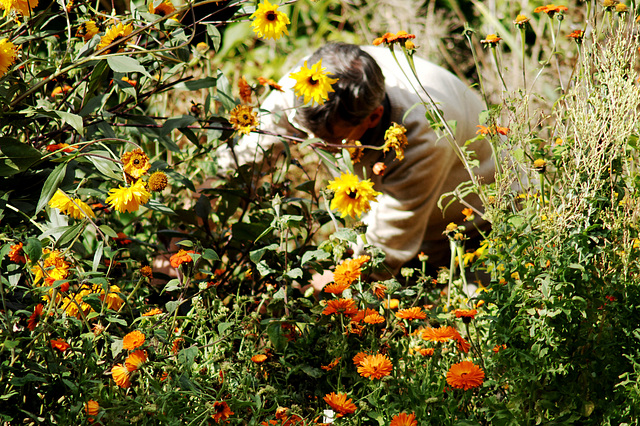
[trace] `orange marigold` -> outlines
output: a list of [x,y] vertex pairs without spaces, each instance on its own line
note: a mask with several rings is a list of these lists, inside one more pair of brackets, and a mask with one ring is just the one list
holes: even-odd
[[352,399],[348,399],[346,394],[332,392],[332,393],[325,395],[324,400],[334,411],[338,412],[339,416],[342,416],[346,414],[350,414],[355,412],[357,407],[353,404]]
[[387,289],[387,286],[378,282],[377,282],[372,285],[371,289],[374,294],[378,299],[382,299],[385,297],[385,293]]
[[277,84],[274,80],[265,78],[263,77],[258,77],[258,81],[260,85],[268,86],[272,89],[277,91],[284,92],[284,91],[281,85]]
[[128,350],[133,350],[141,346],[145,341],[145,336],[141,331],[135,330],[124,336],[123,341],[123,349]]
[[370,354],[369,354],[365,352],[358,352],[352,359],[354,365],[359,366],[363,359]]
[[192,262],[192,258],[189,254],[195,254],[195,251],[189,250],[180,249],[178,252],[170,257],[170,263],[172,267],[177,268],[182,264]]
[[415,419],[415,413],[407,414],[403,412],[393,417],[389,425],[390,426],[417,426],[417,422]]
[[466,390],[480,386],[483,383],[485,375],[484,371],[480,367],[469,361],[462,361],[462,362],[452,365],[447,373],[446,380],[449,385],[455,388]]
[[18,263],[26,263],[26,258],[24,254],[23,248],[23,244],[24,243],[20,242],[16,244],[11,246],[11,249],[8,255],[9,259],[13,262]]
[[146,362],[148,358],[147,356],[147,352],[143,350],[136,350],[127,357],[125,361],[125,366],[129,372],[132,372],[139,369],[142,364]]
[[342,298],[340,299],[328,300],[327,305],[321,314],[328,315],[337,314],[351,315],[357,313],[357,310],[354,299],[346,299]]
[[251,361],[257,364],[260,364],[266,361],[268,357],[264,354],[256,354],[251,357]]
[[213,405],[214,415],[213,413],[212,417],[218,424],[222,420],[227,420],[231,415],[235,414],[233,413],[228,405],[225,401],[220,402],[216,401]]
[[38,304],[34,309],[34,311],[30,317],[27,324],[29,331],[33,331],[39,322],[39,319],[42,314],[42,312],[44,308],[43,304]]
[[412,308],[403,309],[399,310],[396,314],[396,318],[406,319],[409,321],[415,320],[426,319],[427,315],[420,307],[410,307]]
[[93,400],[89,400],[85,405],[85,410],[86,414],[92,416],[96,416],[99,412],[100,407],[98,402]]
[[425,328],[422,332],[422,339],[437,342],[445,342],[453,339],[457,336],[459,336],[459,333],[453,327],[449,326],[442,326],[437,328],[431,327]]
[[345,290],[350,287],[350,284],[349,284],[344,281],[340,282],[342,283],[335,283],[337,282],[327,284],[323,289],[323,291],[328,293],[335,294],[340,294]]
[[359,258],[346,260],[336,267],[334,274],[334,280],[336,284],[347,287],[360,277],[361,273],[361,268],[363,264],[370,259],[368,256],[360,256]]
[[247,104],[251,102],[252,93],[252,89],[250,85],[248,83],[244,76],[243,76],[238,79],[238,85],[240,97],[242,101],[242,102],[247,103]]
[[549,4],[547,5],[538,7],[534,9],[534,13],[546,13],[549,17],[553,17],[555,13],[559,13],[564,12],[569,10],[566,6],[559,5],[561,6],[557,6],[553,4]]
[[153,316],[157,315],[162,314],[163,311],[159,308],[152,308],[154,309],[150,309],[146,312],[141,315],[143,316]]
[[326,371],[328,371],[332,369],[336,366],[337,366],[339,362],[341,359],[341,357],[338,357],[325,366],[321,366],[322,369]]
[[471,319],[469,320],[474,319],[478,312],[476,309],[456,309],[454,312],[456,318],[461,318],[465,319],[466,318]]
[[373,355],[368,355],[364,357],[357,368],[359,374],[364,377],[368,377],[371,379],[380,379],[391,374],[393,366],[391,362],[386,355],[378,354]]
[[383,323],[385,322],[385,318],[377,312],[372,312],[374,313],[369,314],[364,317],[363,321],[368,324],[378,324]]
[[130,372],[126,367],[121,364],[117,364],[112,367],[111,373],[113,379],[118,386],[122,388],[129,388],[131,384],[130,379]]
[[61,339],[54,339],[50,341],[51,347],[60,351],[61,352],[65,352],[68,348],[69,350],[70,346],[65,340]]

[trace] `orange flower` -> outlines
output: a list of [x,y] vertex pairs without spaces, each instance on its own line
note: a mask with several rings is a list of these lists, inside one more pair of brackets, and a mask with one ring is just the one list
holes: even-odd
[[98,402],[97,402],[93,400],[89,400],[85,405],[85,410],[86,414],[92,416],[96,416],[99,412],[100,407]]
[[323,289],[323,291],[328,293],[335,294],[340,294],[345,290],[351,286],[344,281],[340,283],[331,283],[326,285]]
[[488,34],[485,39],[481,40],[481,44],[486,44],[492,47],[495,47],[502,39],[496,35],[494,34]]
[[334,274],[334,279],[335,283],[346,288],[361,276],[361,266],[370,259],[369,256],[360,256],[359,258],[346,260],[336,267]]
[[399,310],[396,314],[396,318],[406,319],[410,321],[414,320],[425,319],[427,316],[426,312],[422,311],[421,307],[411,307],[413,308],[403,309]]
[[371,380],[375,378],[380,379],[391,374],[393,366],[391,362],[386,355],[378,354],[373,355],[368,355],[364,357],[357,368],[359,374],[364,377],[369,377]]
[[214,413],[212,417],[218,424],[221,420],[225,420],[235,413],[230,410],[230,409],[227,403],[223,401],[221,402],[216,401],[213,405]]
[[371,315],[377,313],[377,311],[373,309],[367,308],[363,309],[365,310],[359,310],[351,316],[351,321],[354,322],[358,323],[362,321],[366,316]]
[[328,403],[334,411],[338,412],[338,417],[348,414],[355,413],[356,409],[355,403],[354,405],[351,398],[348,399],[346,394],[332,392],[332,393],[325,395],[324,401]]
[[442,326],[438,328],[429,327],[425,328],[422,332],[422,339],[437,342],[445,342],[456,338],[459,334],[453,327],[449,326]]
[[455,388],[466,390],[480,386],[484,382],[485,373],[481,368],[469,361],[462,361],[462,362],[452,365],[447,373],[446,380],[449,385]]
[[575,30],[566,37],[571,38],[573,38],[576,42],[577,43],[581,43],[583,39],[584,35],[584,31],[579,29],[577,30]]
[[122,388],[129,388],[131,384],[130,379],[130,372],[126,367],[121,364],[117,364],[112,367],[111,373],[113,379],[118,386]]
[[502,344],[502,345],[496,344],[492,350],[494,353],[498,353],[501,350],[503,350],[507,348],[507,346],[506,344]]
[[257,364],[260,364],[266,361],[268,357],[264,354],[257,354],[251,357],[251,361],[252,361]]
[[369,356],[369,354],[365,352],[359,352],[359,353],[355,355],[352,359],[354,365],[359,366],[363,359],[367,356]]
[[68,348],[69,350],[70,346],[67,342],[62,339],[54,339],[50,341],[51,347],[60,351],[61,352],[65,352]]
[[391,41],[395,36],[393,33],[387,32],[382,36],[373,40],[373,46],[377,46],[384,43],[385,44],[389,44]]
[[337,366],[339,362],[341,359],[341,357],[338,357],[325,366],[321,366],[322,369],[326,371],[328,371],[332,369],[336,366]]
[[267,79],[263,77],[258,77],[258,81],[260,85],[269,86],[271,89],[276,90],[282,92],[284,91],[282,87],[273,80],[271,79]]
[[184,339],[181,337],[177,337],[172,343],[172,353],[177,354],[180,349],[182,346],[184,342]]
[[375,324],[384,323],[385,321],[384,317],[379,314],[378,312],[374,312],[374,313],[367,315],[363,319],[365,323],[370,324]]
[[140,271],[141,275],[147,278],[153,278],[153,272],[152,268],[148,265],[147,265],[140,267]]
[[20,242],[16,244],[11,246],[11,249],[8,256],[11,261],[17,263],[26,263],[26,259],[24,255],[23,246],[23,244],[24,243]]
[[55,87],[52,92],[51,95],[52,98],[57,96],[60,94],[64,94],[71,90],[72,88],[71,86],[64,84],[66,85]]
[[474,319],[478,312],[476,309],[456,309],[454,312],[456,318],[461,318],[465,319],[466,318],[470,319]]
[[378,282],[377,282],[372,285],[372,290],[374,294],[378,299],[382,299],[385,297],[385,293],[387,289],[387,286]]
[[470,343],[466,340],[458,333],[456,331],[457,335],[453,338],[456,340],[458,349],[462,352],[464,353],[468,353],[470,348]]
[[43,304],[38,304],[34,309],[34,311],[30,317],[28,321],[28,330],[33,331],[37,325],[39,321],[39,319],[42,314],[43,308],[44,308]]
[[488,127],[481,125],[476,125],[480,129],[475,134],[492,135],[499,134],[503,135],[507,135],[509,131],[509,128],[500,126],[492,126]]
[[148,357],[146,351],[142,350],[137,350],[132,353],[126,358],[125,362],[125,366],[129,372],[132,372],[139,369],[142,364],[147,361]]
[[389,425],[390,426],[417,426],[417,422],[415,419],[415,414],[407,414],[403,412],[393,417]]
[[158,308],[153,308],[141,315],[144,316],[153,316],[157,315],[162,314],[162,310]]
[[145,335],[141,332],[137,330],[131,332],[124,336],[123,341],[123,349],[128,350],[133,350],[141,346],[145,341]]
[[551,18],[553,17],[555,13],[561,13],[569,10],[566,6],[557,6],[553,4],[549,4],[547,5],[538,7],[534,9],[534,13],[545,13]]
[[374,174],[379,176],[383,176],[385,171],[387,167],[383,162],[376,162],[373,166],[373,172]]
[[328,315],[337,314],[351,315],[356,313],[357,311],[354,299],[346,299],[342,298],[340,299],[328,300],[327,305],[321,314]]
[[417,351],[423,356],[431,356],[434,354],[435,350],[434,348],[421,348]]
[[239,92],[242,102],[247,103],[247,104],[251,102],[252,90],[251,86],[248,83],[244,76],[243,76],[239,78],[238,83]]
[[190,253],[195,254],[195,251],[189,250],[180,249],[178,252],[170,257],[170,263],[172,267],[177,268],[182,264],[192,262],[192,257],[191,259]]
[[396,33],[393,39],[394,42],[405,42],[411,39],[415,39],[416,37],[415,35],[407,33],[406,31],[401,30]]
[[119,232],[118,231],[116,239],[115,237],[114,240],[117,244],[122,245],[127,245],[131,243],[132,241],[129,239],[128,239],[127,235],[122,232]]

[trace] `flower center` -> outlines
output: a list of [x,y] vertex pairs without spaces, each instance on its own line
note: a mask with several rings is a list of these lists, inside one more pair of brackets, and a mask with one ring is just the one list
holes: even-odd
[[319,80],[317,80],[313,77],[309,77],[308,82],[310,85],[314,86],[318,84]]
[[275,11],[268,11],[265,16],[265,17],[268,21],[272,21],[272,22],[277,20],[277,13],[276,15]]
[[357,191],[349,191],[347,194],[349,198],[354,199],[354,201],[357,197]]
[[136,158],[136,159],[133,160],[133,164],[137,166],[140,164],[140,160]]

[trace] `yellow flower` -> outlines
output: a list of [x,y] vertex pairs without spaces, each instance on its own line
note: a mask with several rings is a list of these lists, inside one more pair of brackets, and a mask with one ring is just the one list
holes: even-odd
[[149,157],[139,148],[129,152],[125,152],[121,157],[123,164],[123,168],[125,173],[130,176],[135,180],[139,179],[142,175],[146,174],[151,166],[149,162]]
[[[2,77],[7,71],[11,65],[15,62],[16,56],[16,50],[14,45],[9,39],[5,38],[0,41],[0,77]],[[0,4],[2,4],[2,0],[0,0]]]
[[337,79],[328,78],[329,72],[323,72],[326,68],[322,68],[321,60],[308,69],[307,65],[307,60],[298,72],[289,74],[296,82],[294,89],[296,96],[304,96],[304,104],[314,101],[321,106],[328,98],[328,92],[334,92],[331,85],[338,81]]
[[252,23],[253,31],[260,37],[277,39],[281,37],[283,33],[287,35],[289,34],[286,26],[291,23],[286,14],[277,10],[279,6],[270,4],[268,0],[264,0],[250,17],[253,21]]
[[123,341],[123,349],[128,350],[134,350],[143,345],[147,337],[141,331],[135,330],[124,336]]
[[83,22],[79,25],[75,35],[77,37],[82,37],[86,43],[88,41],[95,36],[99,31],[95,21],[91,20]]
[[122,388],[129,388],[131,384],[130,379],[130,372],[126,367],[121,364],[116,364],[111,371],[113,379],[118,386]]
[[396,154],[396,158],[401,162],[404,158],[404,149],[408,144],[408,140],[406,136],[406,129],[405,127],[394,122],[385,132],[385,144],[382,151],[386,152],[393,148]]
[[485,39],[481,40],[481,44],[486,44],[492,47],[495,47],[502,39],[496,35],[494,34],[488,34]]
[[119,212],[132,212],[137,211],[140,205],[147,203],[151,195],[146,189],[143,180],[139,180],[129,187],[124,187],[114,188],[109,191],[109,196],[106,200],[106,202]]
[[54,195],[48,203],[50,207],[59,209],[64,214],[66,214],[73,218],[78,219],[86,217],[95,217],[93,210],[85,203],[78,198],[72,199],[67,196],[64,192],[58,189]]
[[102,37],[100,42],[96,49],[98,51],[99,51],[114,43],[116,43],[107,50],[101,53],[104,54],[108,54],[120,52],[124,49],[119,41],[124,38],[128,36],[132,31],[132,24],[123,25],[122,23],[118,23],[118,24],[110,26],[105,35]]
[[29,16],[32,10],[38,6],[38,0],[0,0],[0,8],[5,10],[4,16],[7,16],[11,11],[15,11],[18,15]]
[[356,145],[356,147],[348,147],[347,150],[349,152],[352,163],[355,164],[359,162],[364,154],[364,148],[358,148],[362,145],[360,141],[354,141],[352,145]]
[[520,14],[519,14],[513,22],[516,27],[523,28],[530,20],[530,19],[524,15]]
[[126,359],[124,364],[126,368],[129,372],[132,372],[139,369],[142,364],[146,362],[148,358],[146,350],[136,350],[129,355]]
[[148,182],[149,190],[154,192],[161,191],[166,188],[168,184],[168,180],[167,176],[164,172],[160,171],[155,171],[150,177]]
[[[170,0],[166,0],[162,1],[158,6],[154,6],[155,1],[151,0],[148,6],[149,13],[150,13],[164,17],[169,15],[176,11],[176,9]],[[177,15],[174,15],[171,19],[177,20]]]
[[253,111],[253,107],[246,105],[238,105],[230,112],[230,116],[229,121],[232,125],[235,130],[246,135],[256,128],[258,124],[257,113]]
[[109,309],[117,310],[123,305],[124,301],[120,298],[119,293],[121,293],[121,289],[115,285],[111,285],[109,291],[105,296],[103,291],[99,292],[101,293],[100,300],[106,300],[106,304]]
[[338,210],[343,218],[348,215],[354,218],[370,210],[370,201],[376,201],[377,196],[382,194],[373,189],[373,183],[369,180],[360,181],[356,175],[349,173],[343,174],[334,180],[329,182],[328,189],[333,190],[335,194],[330,207]]

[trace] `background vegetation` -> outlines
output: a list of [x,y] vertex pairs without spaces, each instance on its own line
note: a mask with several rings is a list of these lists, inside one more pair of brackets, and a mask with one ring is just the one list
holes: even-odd
[[[180,5],[175,15],[150,13],[149,5],[134,0],[128,8],[80,1],[41,2],[30,14],[15,14],[18,2],[5,2],[0,38],[16,46],[16,58],[0,79],[0,188],[1,276],[0,417],[5,424],[252,424],[400,424],[399,413],[415,414],[417,424],[635,424],[640,404],[640,319],[637,152],[638,106],[636,6],[604,2],[566,3],[566,12],[534,12],[542,3],[510,2],[298,1],[280,6],[290,19],[289,35],[276,40],[257,39],[250,26],[256,2],[201,2],[194,9]],[[282,168],[265,172],[246,166],[228,175],[217,169],[215,149],[240,137],[228,119],[237,104],[254,104],[269,91],[257,78],[281,78],[298,59],[330,39],[369,45],[376,36],[401,30],[416,34],[417,54],[448,68],[483,94],[488,109],[481,119],[497,158],[496,184],[460,188],[480,193],[493,228],[482,252],[454,251],[458,266],[433,278],[406,268],[398,278],[379,283],[370,278],[385,256],[377,251],[359,269],[348,262],[348,243],[360,238],[350,219],[334,227],[322,191],[328,183],[316,148],[294,145]],[[106,202],[110,191],[134,181],[123,173],[122,155],[140,148],[151,160],[144,181],[156,170],[168,175],[168,187],[152,193],[148,202],[131,212],[119,212]],[[326,313],[337,294],[315,294],[307,287],[313,274],[341,266],[351,265],[355,278],[341,298],[352,299],[358,314]],[[465,360],[482,369],[483,377],[468,389],[455,388],[445,377]],[[393,367],[378,378],[364,378],[353,359],[360,354],[381,354]],[[470,299],[462,293],[464,270],[483,271],[489,278]],[[99,44],[115,22],[130,24],[132,31],[110,46]],[[56,208],[49,204],[59,188],[77,202]],[[254,91],[249,102],[242,99],[237,82],[243,75]],[[80,26],[92,19],[98,35],[84,39]],[[341,411],[325,400],[332,393],[345,395]],[[209,13],[212,23],[191,28],[187,25]],[[504,136],[490,130],[497,126],[509,128]],[[419,307],[415,318],[399,311]],[[575,30],[585,31],[580,39],[566,37]],[[488,34],[497,34],[500,40],[487,44]],[[174,257],[181,248],[193,255]],[[520,13],[529,21],[514,25]]]

